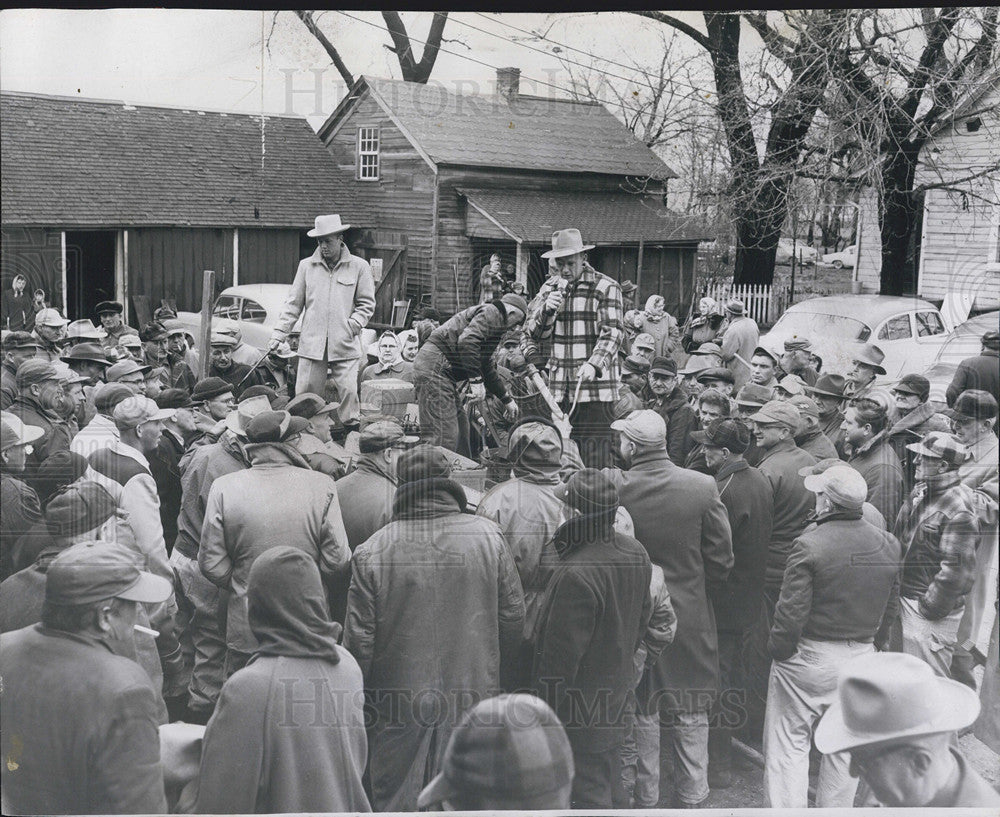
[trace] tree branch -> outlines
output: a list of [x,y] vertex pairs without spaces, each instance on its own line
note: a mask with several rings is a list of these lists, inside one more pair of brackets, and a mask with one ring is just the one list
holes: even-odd
[[345,82],[349,87],[354,85],[355,80],[343,61],[334,45],[319,28],[312,16],[312,12],[308,11],[296,10],[295,14],[323,47],[334,63]]
[[658,11],[647,11],[633,10],[628,13],[644,17],[669,26],[685,34],[708,51],[713,50],[713,45],[709,37],[690,25],[671,15]]

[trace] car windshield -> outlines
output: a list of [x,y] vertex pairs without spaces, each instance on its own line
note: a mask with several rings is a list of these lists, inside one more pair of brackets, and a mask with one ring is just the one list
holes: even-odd
[[772,331],[790,335],[798,335],[806,337],[855,341],[866,341],[871,335],[871,328],[862,322],[845,316],[803,312],[786,312],[775,325]]

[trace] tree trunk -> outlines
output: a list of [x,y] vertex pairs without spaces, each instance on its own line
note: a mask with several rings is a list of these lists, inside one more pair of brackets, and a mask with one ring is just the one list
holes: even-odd
[[880,295],[914,295],[917,289],[916,268],[907,264],[907,257],[913,231],[917,221],[917,209],[916,200],[912,192],[915,174],[917,154],[911,150],[900,150],[885,163],[881,173],[883,193],[880,211],[881,258]]

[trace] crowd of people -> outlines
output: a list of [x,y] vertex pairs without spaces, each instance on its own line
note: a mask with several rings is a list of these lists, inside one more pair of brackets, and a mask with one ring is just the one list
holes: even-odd
[[[359,338],[374,313],[374,288],[367,262],[349,252],[339,215],[316,219],[317,251],[300,264],[267,350],[243,344],[237,325],[215,321],[209,350],[198,349],[177,317],[161,314],[137,332],[124,324],[119,302],[98,305],[99,327],[46,307],[3,335],[0,569],[4,813],[250,813],[482,809],[699,807],[714,789],[733,786],[735,738],[762,748],[767,806],[807,808],[811,762],[818,765],[815,806],[998,806],[1000,797],[957,750],[956,733],[969,730],[1000,752],[997,622],[999,332],[984,334],[982,354],[959,366],[945,409],[929,402],[930,382],[919,372],[885,384],[881,350],[864,344],[847,372],[827,372],[805,336],[772,350],[741,302],[700,301],[699,314],[681,327],[656,294],[637,310],[617,281],[592,268],[579,230],[553,234],[549,276],[533,299],[503,281],[498,262],[482,271],[487,296],[444,320],[428,310],[403,334],[387,331],[367,350]],[[418,422],[366,408],[361,397],[374,381],[411,388]],[[495,480],[480,492],[456,470],[456,454],[487,458]]]

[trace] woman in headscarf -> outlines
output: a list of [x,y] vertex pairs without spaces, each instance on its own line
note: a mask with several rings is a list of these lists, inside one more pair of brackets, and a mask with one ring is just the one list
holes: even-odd
[[663,297],[659,295],[651,295],[647,300],[643,311],[638,317],[637,325],[638,331],[647,333],[653,336],[656,345],[655,356],[660,357],[667,357],[674,356],[674,352],[680,350],[680,334],[677,321],[674,317],[665,311],[665,302]]
[[367,758],[362,672],[352,654],[337,644],[341,627],[330,620],[320,575],[314,560],[297,547],[277,546],[258,556],[249,573],[247,595],[249,623],[259,645],[249,663],[226,682],[205,734],[196,813],[371,812],[361,781]]
[[701,344],[715,341],[719,336],[724,317],[716,301],[709,297],[702,297],[699,302],[698,314],[692,317],[685,328],[682,343],[684,350],[692,354]]

